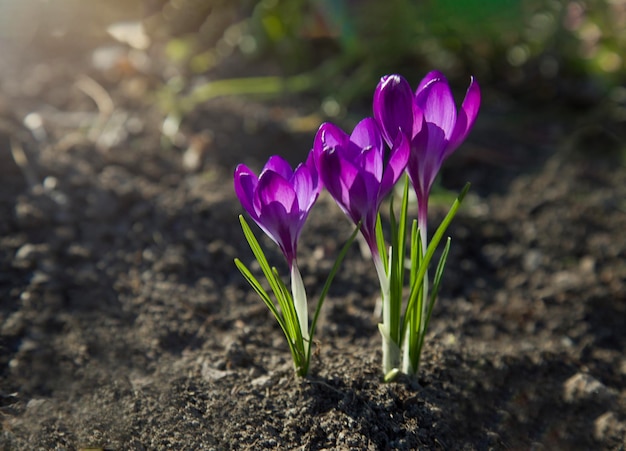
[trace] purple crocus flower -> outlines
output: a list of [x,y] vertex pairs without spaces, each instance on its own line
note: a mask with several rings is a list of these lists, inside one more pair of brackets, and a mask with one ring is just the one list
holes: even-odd
[[421,227],[426,225],[428,198],[433,182],[444,160],[450,156],[466,138],[477,117],[481,98],[479,86],[476,81],[472,78],[464,100],[458,112],[447,80],[439,71],[431,71],[420,83],[414,95],[409,84],[401,75],[389,75],[382,78],[375,91],[373,104],[374,116],[381,127],[384,138],[389,145],[395,140],[400,129],[411,140],[411,153],[407,169],[418,199],[418,219]]
[[391,150],[387,158],[382,134],[374,118],[366,118],[357,124],[350,136],[331,123],[325,123],[320,126],[314,141],[314,152],[321,181],[343,211],[356,223],[361,222],[361,232],[370,249],[381,287],[383,314],[383,323],[380,329],[386,344],[383,348],[384,367],[390,370],[399,352],[389,350],[398,348],[391,342],[389,326],[391,319],[390,284],[376,241],[376,220],[381,203],[403,173],[409,160],[409,142],[404,133],[399,133],[391,146]]
[[385,147],[382,134],[374,118],[366,118],[357,124],[350,136],[334,124],[325,123],[320,126],[314,141],[314,152],[321,181],[343,211],[356,223],[362,221],[361,231],[373,254],[378,254],[375,233],[376,219],[381,202],[391,190],[405,169],[409,158],[409,145],[404,135],[399,135],[393,144],[387,159],[385,155]]
[[258,177],[244,164],[237,165],[234,175],[234,183],[235,191],[243,207],[264,232],[280,247],[290,267],[295,263],[297,250],[297,242],[305,221],[320,192],[321,187],[317,170],[314,163],[313,155],[311,152],[306,162],[298,166],[294,171],[289,164],[279,156],[271,156]]

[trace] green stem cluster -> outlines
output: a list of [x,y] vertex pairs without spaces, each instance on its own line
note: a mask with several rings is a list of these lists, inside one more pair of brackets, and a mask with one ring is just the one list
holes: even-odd
[[[409,185],[408,176],[405,181],[399,219],[396,217],[392,202],[390,208],[390,219],[391,239],[388,258],[385,249],[380,214],[376,226],[376,234],[381,263],[375,261],[383,294],[383,322],[378,326],[382,336],[383,350],[383,374],[388,382],[401,372],[410,375],[415,375],[419,368],[421,353],[434,305],[436,301],[450,247],[450,238],[447,238],[433,278],[432,287],[429,291],[428,269],[434,254],[468,190],[470,185],[466,184],[441,223],[429,243],[426,238],[426,225],[418,226],[418,220],[413,220],[408,234],[408,205]],[[408,279],[409,295],[402,315],[403,295],[407,274]],[[409,270],[406,266],[406,245],[408,239],[410,244]],[[384,274],[380,274],[379,266],[385,269]]]

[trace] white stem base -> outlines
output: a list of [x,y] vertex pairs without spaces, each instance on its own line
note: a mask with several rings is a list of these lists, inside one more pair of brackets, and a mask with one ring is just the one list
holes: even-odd
[[297,265],[294,263],[291,268],[291,285],[294,307],[298,318],[303,339],[308,342],[310,338],[309,334],[307,297],[303,281]]
[[[397,344],[391,339],[389,326],[391,317],[390,302],[390,282],[382,262],[381,256],[376,255],[373,259],[379,280],[381,288],[383,319],[383,323],[378,325],[382,338],[383,368],[383,373],[387,376],[397,369],[400,358],[400,350]],[[391,263],[391,254],[388,259]]]

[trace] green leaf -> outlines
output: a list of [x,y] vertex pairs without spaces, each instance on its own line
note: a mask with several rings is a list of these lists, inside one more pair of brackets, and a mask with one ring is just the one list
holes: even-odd
[[421,285],[431,259],[440,241],[455,215],[460,207],[462,201],[470,187],[470,183],[467,183],[451,207],[449,211],[437,229],[429,244],[425,255],[419,267],[416,279],[411,289],[412,294],[410,295],[409,302],[407,306],[407,312],[414,308],[417,300],[417,286]]
[[[402,337],[406,335],[408,328],[408,342],[406,343],[413,368],[415,368],[414,363],[413,356],[418,345],[421,332],[424,296],[423,287],[423,281],[425,273],[419,276],[419,270],[423,264],[423,249],[422,245],[421,232],[417,225],[417,221],[414,219],[411,240],[412,261],[410,284],[411,289],[408,304],[405,313],[405,319],[402,330]],[[410,300],[413,295],[413,291],[414,287],[418,287],[417,296],[417,304],[415,308],[409,310]]]
[[250,270],[237,258],[235,260],[235,264],[244,277],[269,308],[272,313],[281,324],[282,320],[279,313],[274,304],[271,300],[268,294],[261,285],[258,281],[252,274]]
[[[415,278],[413,281],[405,313],[405,317],[413,318],[420,314],[420,321],[423,309],[423,302],[428,300],[422,299],[422,295],[423,281],[429,265],[438,245],[451,222],[460,207],[462,201],[469,190],[470,184],[467,183],[451,207],[449,211],[437,229],[428,246],[425,254],[419,265],[419,269]],[[426,332],[426,325],[429,319],[427,313],[427,318],[424,319],[424,328],[420,331],[421,323],[417,325],[418,329],[409,331],[411,335],[409,354],[411,355],[411,361],[414,362],[413,367],[417,372],[421,350],[421,343]],[[430,305],[428,309],[433,309]],[[415,339],[419,337],[417,341]]]
[[296,363],[297,353],[292,341],[292,337],[284,321],[279,312],[267,293],[250,271],[239,259],[235,259],[235,263],[237,267],[248,282],[257,293],[269,309],[277,321],[287,340],[294,363]]
[[244,235],[254,255],[274,294],[278,297],[280,292],[280,288],[276,282],[271,268],[256,238],[242,215],[239,216],[239,217]]
[[392,254],[390,286],[390,319],[389,332],[392,339],[396,344],[400,345],[402,338],[402,320],[401,316],[402,302],[402,297],[404,286],[405,274],[406,238],[407,221],[409,198],[409,177],[405,175],[399,219],[397,223],[393,210],[391,211],[392,221],[392,245],[393,249]]
[[434,303],[434,301],[437,295],[447,260],[451,244],[451,240],[449,236],[448,238],[441,256],[435,273],[433,285],[431,292],[431,297],[430,304]]
[[[304,347],[301,334],[299,332],[299,325],[294,310],[289,291],[285,286],[275,270],[271,268],[257,240],[242,214],[239,217],[244,235],[268,282],[275,296],[283,314],[283,319],[281,327],[287,339],[297,372],[302,376],[303,360],[304,356],[302,354]],[[261,297],[267,305],[266,298]]]
[[376,239],[378,250],[384,267],[387,272],[388,270],[388,262],[387,255],[388,251],[385,243],[383,234],[381,216],[379,212],[377,215],[376,228],[375,226]]
[[415,278],[416,278],[419,265],[419,259],[421,259],[421,240],[417,223],[417,219],[412,221],[411,233],[410,250],[410,260],[411,264],[410,271],[410,276],[409,280],[410,286],[414,285]]

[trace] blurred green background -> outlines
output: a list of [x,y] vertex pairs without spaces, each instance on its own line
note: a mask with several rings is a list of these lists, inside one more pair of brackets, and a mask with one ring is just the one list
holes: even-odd
[[26,46],[39,38],[49,52],[55,36],[71,36],[70,30],[77,30],[70,42],[71,46],[88,45],[90,35],[105,35],[108,24],[130,19],[142,24],[151,44],[145,51],[150,59],[167,62],[158,77],[163,85],[158,97],[164,110],[183,115],[213,97],[232,94],[278,94],[293,91],[310,97],[327,117],[339,117],[354,108],[371,106],[372,92],[382,74],[401,73],[415,86],[425,73],[435,68],[445,73],[460,97],[468,85],[470,74],[477,78],[486,95],[495,94],[487,103],[497,106],[503,99],[533,108],[559,105],[571,110],[601,107],[602,120],[622,125],[626,118],[626,0],[329,0],[0,0],[0,53],[6,56],[8,47]]
[[[287,86],[289,90],[309,91],[332,97],[342,109],[351,103],[370,100],[372,90],[380,76],[390,72],[402,73],[415,84],[428,71],[435,68],[444,72],[459,89],[466,87],[471,73],[484,85],[501,90],[523,102],[540,103],[556,101],[583,107],[595,104],[609,95],[618,105],[625,102],[624,83],[626,72],[626,0],[585,0],[567,1],[525,0],[439,0],[435,1],[387,0],[283,0],[241,1],[153,0],[148,9],[146,22],[149,32],[169,38],[165,52],[189,74],[209,72],[235,53],[241,55],[254,69],[246,74],[264,75],[271,72],[291,79]],[[257,89],[273,89],[260,83]]]

